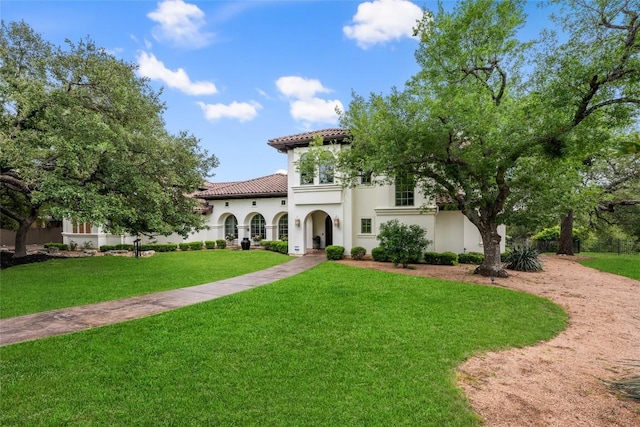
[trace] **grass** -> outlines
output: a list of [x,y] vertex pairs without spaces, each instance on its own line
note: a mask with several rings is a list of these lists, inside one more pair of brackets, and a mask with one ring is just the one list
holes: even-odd
[[503,289],[367,270],[333,263],[325,263],[299,275],[241,293],[130,322],[0,348],[0,425],[120,425],[165,426],[174,425],[367,426],[472,426],[482,424],[455,383],[455,367],[476,352],[528,345],[551,338],[565,327],[566,315],[557,305],[539,297]]
[[0,271],[0,318],[10,317],[61,308],[112,300],[212,282],[260,270],[291,260],[288,256],[266,251],[244,251],[214,250],[165,253],[160,253],[148,258],[110,257],[98,257],[59,259],[39,263],[16,266]]
[[607,253],[581,253],[580,255],[588,256],[590,258],[588,259],[580,261],[581,264],[598,270],[615,274],[631,278],[636,280],[640,280],[640,254],[620,254],[622,255]]

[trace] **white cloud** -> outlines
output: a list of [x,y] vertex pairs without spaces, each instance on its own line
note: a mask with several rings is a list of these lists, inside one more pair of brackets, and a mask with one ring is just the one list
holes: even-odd
[[139,69],[138,71],[140,75],[147,77],[152,80],[157,80],[161,81],[169,87],[178,89],[184,93],[190,95],[207,95],[216,94],[218,91],[214,83],[206,81],[200,81],[192,82],[184,69],[180,68],[174,71],[167,68],[162,61],[160,61],[152,54],[144,52],[140,52],[137,58]]
[[287,76],[279,78],[276,82],[276,86],[281,93],[289,98],[304,99],[308,99],[313,97],[318,93],[326,93],[331,91],[323,86],[319,80],[315,79],[308,79],[296,76]]
[[158,3],[158,8],[147,14],[148,18],[160,24],[153,29],[153,37],[160,42],[167,41],[181,47],[200,48],[209,44],[215,34],[212,33],[202,32],[202,27],[206,24],[204,12],[198,6],[186,3],[182,0],[164,0]]
[[343,104],[338,100],[327,100],[314,96],[319,93],[329,93],[333,90],[324,87],[320,81],[316,79],[311,79],[295,76],[285,76],[280,78],[276,81],[276,85],[281,94],[289,99],[291,116],[296,120],[303,122],[305,126],[309,127],[314,123],[325,123],[334,124],[338,122],[338,116],[335,111],[337,107],[343,110]]
[[379,43],[382,44],[388,41],[408,37],[412,37],[413,29],[416,25],[416,21],[422,19],[423,11],[419,6],[407,0],[376,0],[359,4],[356,14],[353,18],[353,25],[343,26],[343,32],[348,38],[356,40],[358,46],[365,49]]
[[196,102],[202,109],[207,120],[214,121],[225,118],[230,119],[236,119],[242,122],[253,120],[257,115],[258,110],[262,108],[260,104],[254,101],[240,103],[235,101],[227,105],[219,103],[215,104],[206,104],[202,102]]
[[280,169],[275,172],[276,174],[287,175],[288,173],[288,171],[284,169]]
[[313,123],[321,123],[336,124],[338,121],[338,116],[336,112],[336,108],[344,110],[342,103],[338,100],[326,100],[318,98],[310,98],[312,99],[296,100],[290,103],[290,112],[293,118],[309,125]]

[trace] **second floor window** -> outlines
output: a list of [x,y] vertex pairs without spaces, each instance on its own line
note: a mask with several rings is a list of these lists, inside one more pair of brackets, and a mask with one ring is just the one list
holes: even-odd
[[395,206],[414,206],[414,200],[415,182],[413,178],[405,175],[397,177],[395,181]]

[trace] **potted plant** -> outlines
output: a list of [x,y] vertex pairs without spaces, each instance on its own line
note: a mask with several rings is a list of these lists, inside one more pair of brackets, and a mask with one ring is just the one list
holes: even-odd
[[262,239],[263,238],[259,235],[257,234],[253,236],[253,241],[255,246],[259,246],[259,243]]
[[321,237],[317,235],[313,237],[313,249],[320,249],[321,247]]

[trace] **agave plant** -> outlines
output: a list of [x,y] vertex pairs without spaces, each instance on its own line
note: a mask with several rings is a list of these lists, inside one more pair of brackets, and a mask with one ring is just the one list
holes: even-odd
[[506,258],[506,268],[512,270],[530,272],[543,271],[542,263],[538,257],[539,254],[535,248],[527,247],[521,247],[513,250]]

